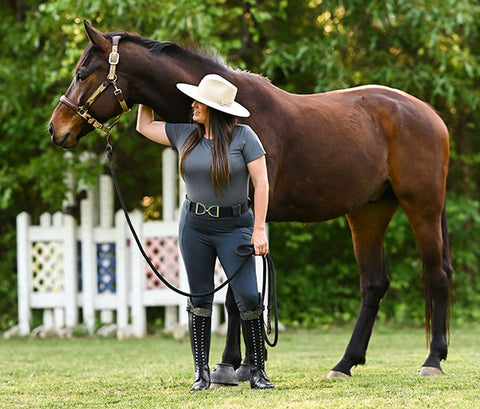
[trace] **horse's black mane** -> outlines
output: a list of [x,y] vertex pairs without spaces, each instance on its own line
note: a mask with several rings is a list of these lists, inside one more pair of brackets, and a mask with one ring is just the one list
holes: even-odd
[[[124,31],[109,33],[104,34],[106,38],[111,38],[116,35],[121,36],[122,40],[131,42],[147,49],[150,53],[156,57],[160,57],[161,55],[166,53],[173,56],[184,56],[199,63],[199,64],[206,61],[222,70],[234,71],[221,57],[218,53],[199,49],[191,50],[183,47],[176,43],[168,41],[159,41],[147,38],[137,34],[128,33]],[[93,50],[92,44],[89,44],[77,65],[76,71],[88,57]],[[246,74],[256,78],[259,80],[264,81],[270,84],[270,80],[262,75],[256,74],[246,71],[239,70],[235,72]]]
[[174,55],[185,55],[191,58],[204,61],[206,60],[213,64],[217,65],[221,68],[230,70],[231,69],[222,59],[219,54],[198,49],[194,50],[190,50],[183,47],[176,43],[168,41],[159,41],[147,38],[137,34],[133,34],[125,32],[118,32],[114,33],[109,33],[104,35],[109,38],[115,35],[120,35],[124,41],[125,40],[141,46],[149,50],[150,53],[156,57],[160,57],[163,53],[171,53]]

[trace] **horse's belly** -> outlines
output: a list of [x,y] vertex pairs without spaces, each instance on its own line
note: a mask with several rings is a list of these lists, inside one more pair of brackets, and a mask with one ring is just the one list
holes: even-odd
[[379,199],[389,184],[383,175],[377,174],[363,177],[339,178],[332,177],[319,180],[315,183],[301,182],[282,191],[275,189],[270,199],[268,221],[291,221],[314,222],[329,220],[345,215],[367,203],[375,201]]

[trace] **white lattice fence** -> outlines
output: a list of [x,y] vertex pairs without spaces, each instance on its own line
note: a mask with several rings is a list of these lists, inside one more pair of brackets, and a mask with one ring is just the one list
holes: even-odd
[[19,331],[22,336],[30,333],[30,326],[32,309],[43,309],[43,326],[46,331],[67,326],[73,326],[77,323],[76,284],[77,268],[75,242],[75,223],[72,217],[57,212],[52,216],[47,213],[41,215],[39,226],[30,226],[30,216],[26,213],[22,213],[17,216],[17,236]]
[[[96,209],[113,206],[113,199],[110,205],[94,190],[88,190],[87,198],[81,201],[81,224],[77,226],[73,217],[61,213],[41,215],[39,226],[32,225],[28,213],[22,213],[17,216],[19,333],[25,335],[31,333],[32,310],[42,310],[44,323],[34,331],[44,334],[51,332],[59,333],[83,323],[91,334],[100,323],[111,324],[119,337],[132,336],[141,337],[146,334],[146,314],[149,307],[163,306],[166,310],[165,323],[166,329],[187,325],[186,298],[165,287],[149,268],[138,249],[126,225],[123,211],[116,212],[114,224],[111,211],[99,217],[95,216]],[[132,220],[148,255],[161,274],[173,285],[188,292],[187,280],[177,242],[178,220],[144,222],[141,211],[134,211],[131,215]],[[225,296],[225,289],[215,297],[216,305],[213,324],[214,329],[218,326]],[[223,272],[218,267],[217,282],[223,279]]]
[[[101,321],[114,327],[118,337],[130,336],[143,337],[146,333],[146,312],[149,307],[164,306],[166,311],[165,322],[166,329],[187,324],[186,298],[165,287],[151,271],[138,249],[127,227],[123,211],[114,212],[113,186],[110,177],[103,175],[99,179],[99,186],[88,189],[86,198],[80,202],[80,224],[76,225],[74,217],[58,212],[53,215],[46,213],[41,216],[39,225],[31,225],[30,216],[24,212],[17,216],[18,288],[19,334],[26,335],[31,332],[32,310],[42,310],[43,320],[40,330],[44,333],[51,331],[60,333],[79,324],[79,316],[91,334]],[[131,213],[131,218],[146,252],[158,270],[170,283],[184,291],[188,291],[188,283],[177,240],[179,206],[185,196],[183,183],[177,182],[176,167],[176,155],[171,149],[163,152],[163,221],[144,221],[142,213],[138,210]],[[212,328],[216,329],[220,323],[226,292],[225,288],[215,295],[214,313],[212,319]],[[217,285],[225,280],[225,275],[218,261],[214,279]]]

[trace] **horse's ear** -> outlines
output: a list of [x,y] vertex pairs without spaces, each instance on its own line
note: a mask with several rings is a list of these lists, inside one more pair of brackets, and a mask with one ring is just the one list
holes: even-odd
[[92,26],[85,18],[84,21],[84,26],[88,37],[90,42],[95,46],[101,48],[105,48],[109,46],[109,43],[104,34],[97,29]]

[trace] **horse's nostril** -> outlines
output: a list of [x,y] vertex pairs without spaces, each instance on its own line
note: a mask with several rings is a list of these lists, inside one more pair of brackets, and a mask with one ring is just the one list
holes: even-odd
[[53,138],[55,134],[55,130],[54,127],[52,123],[50,123],[48,127],[48,131],[51,137]]

